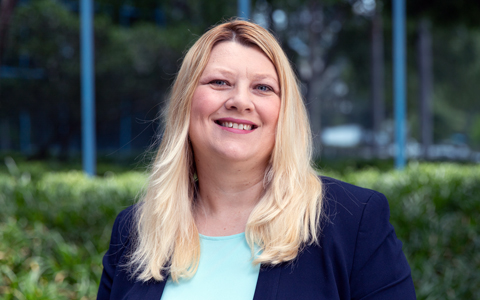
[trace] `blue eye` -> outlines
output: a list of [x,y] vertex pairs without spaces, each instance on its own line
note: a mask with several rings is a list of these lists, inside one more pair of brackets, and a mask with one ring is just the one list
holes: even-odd
[[222,85],[222,86],[227,84],[226,81],[222,80],[213,80],[209,83],[211,84],[218,85]]
[[258,85],[257,88],[258,89],[263,92],[273,91],[273,90],[270,86],[266,85]]

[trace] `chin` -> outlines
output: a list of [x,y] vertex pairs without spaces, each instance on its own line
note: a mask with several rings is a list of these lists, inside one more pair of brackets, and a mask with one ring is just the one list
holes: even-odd
[[[249,151],[223,151],[219,153],[218,152],[218,156],[224,158],[225,162],[238,163],[245,163],[250,162],[256,164],[262,164],[262,162],[268,162],[270,155],[261,154],[259,155],[257,151],[253,153]],[[252,149],[247,149],[250,150]]]

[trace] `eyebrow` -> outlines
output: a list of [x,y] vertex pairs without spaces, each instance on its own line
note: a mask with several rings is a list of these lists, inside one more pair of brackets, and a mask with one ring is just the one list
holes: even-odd
[[272,76],[269,74],[257,74],[253,76],[255,80],[267,79],[271,79],[275,81],[277,83],[278,83],[278,79],[273,76]]
[[233,76],[234,74],[234,72],[232,72],[229,70],[225,68],[221,67],[215,67],[211,69],[210,68],[210,72],[218,72],[222,74],[223,76],[224,74]]
[[[273,76],[269,74],[263,73],[258,73],[260,74],[256,74],[252,77],[256,80],[267,79],[271,79],[278,83],[278,79]],[[211,69],[211,72],[220,72],[220,73],[232,76],[236,74],[235,73],[223,67],[219,66],[218,66]]]

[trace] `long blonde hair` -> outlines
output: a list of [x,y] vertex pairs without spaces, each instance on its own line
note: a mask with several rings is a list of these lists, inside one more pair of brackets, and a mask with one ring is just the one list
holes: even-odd
[[165,131],[152,168],[147,189],[135,213],[134,243],[127,265],[136,280],[147,281],[151,279],[162,280],[169,274],[173,280],[195,275],[200,255],[200,241],[193,215],[195,187],[195,167],[188,132],[192,96],[198,84],[199,78],[208,62],[212,48],[221,41],[234,41],[247,46],[257,46],[271,60],[278,74],[281,90],[281,104],[274,146],[264,180],[265,192],[249,217],[246,227],[246,238],[253,251],[255,244],[260,250],[253,263],[271,265],[293,260],[304,245],[318,242],[322,209],[322,184],[311,164],[312,145],[310,128],[306,111],[299,88],[299,84],[287,58],[273,35],[260,26],[246,21],[233,20],[214,27],[201,36],[186,54],[172,89],[165,115]]

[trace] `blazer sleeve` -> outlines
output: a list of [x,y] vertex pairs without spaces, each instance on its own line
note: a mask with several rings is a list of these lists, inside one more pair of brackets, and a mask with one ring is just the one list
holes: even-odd
[[118,276],[117,269],[121,264],[123,255],[128,243],[130,232],[131,214],[133,210],[130,207],[120,213],[115,220],[112,231],[109,249],[108,249],[103,258],[103,271],[96,300],[104,300],[111,299],[111,294],[115,276]]
[[411,270],[402,250],[402,244],[397,238],[393,227],[389,221],[390,214],[388,202],[384,195],[375,191],[364,205],[363,211],[358,229],[351,275],[350,280],[352,295],[352,299],[367,300],[387,299],[392,300],[398,299],[405,300],[416,299],[414,287],[411,275]]

